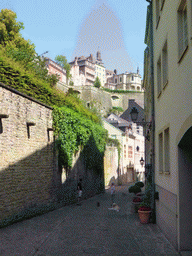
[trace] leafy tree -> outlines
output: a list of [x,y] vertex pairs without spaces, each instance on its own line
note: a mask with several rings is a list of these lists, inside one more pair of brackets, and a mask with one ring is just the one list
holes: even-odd
[[26,40],[21,36],[20,32],[24,27],[23,22],[16,22],[17,15],[12,10],[6,9],[2,9],[0,13],[0,46],[4,48],[8,57],[10,57],[14,60],[20,62],[26,70],[33,70],[39,78],[44,80],[48,82],[52,86],[56,84],[58,80],[56,75],[49,75],[47,70],[45,60],[38,55],[35,50],[35,45],[28,40]]
[[73,86],[74,84],[73,80],[72,82],[71,80],[69,83],[70,86]]
[[6,9],[2,9],[0,13],[0,44],[5,47],[6,50],[8,55],[14,59],[23,63],[27,67],[32,66],[34,65],[34,61],[37,55],[35,51],[35,45],[30,42],[30,40],[26,40],[22,37],[20,33],[19,33],[21,29],[24,29],[24,26],[22,22],[18,22],[16,21],[17,15],[11,10]]
[[70,71],[71,68],[70,65],[67,61],[66,57],[62,55],[57,55],[55,58],[55,60],[57,63],[58,64],[63,68],[66,70],[66,76],[68,80],[71,76]]
[[21,22],[17,22],[16,19],[17,18],[16,13],[13,12],[13,11],[6,9],[2,9],[0,13],[0,44],[4,44],[5,45],[10,41],[15,41],[19,44],[18,40],[20,36],[19,35],[19,31],[22,29],[24,29],[23,23]]
[[100,88],[101,87],[101,83],[99,77],[97,76],[95,80],[94,85],[96,88]]

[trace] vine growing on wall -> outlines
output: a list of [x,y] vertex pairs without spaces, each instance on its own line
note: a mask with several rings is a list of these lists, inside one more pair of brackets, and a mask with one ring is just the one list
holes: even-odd
[[64,106],[60,108],[55,107],[53,113],[53,122],[55,133],[57,137],[56,143],[59,153],[59,164],[65,168],[71,168],[74,153],[80,149],[83,153],[83,157],[86,168],[94,170],[96,173],[101,174],[103,170],[102,165],[106,142],[107,136],[107,132],[101,125],[94,122],[82,115],[67,107]]
[[144,93],[141,91],[125,90],[117,89],[114,90],[107,88],[102,87],[102,91],[103,90],[107,92],[114,93],[120,93],[124,94],[131,93]]

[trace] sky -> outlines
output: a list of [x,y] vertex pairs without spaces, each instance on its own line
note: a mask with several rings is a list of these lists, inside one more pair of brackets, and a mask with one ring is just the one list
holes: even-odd
[[144,0],[70,0],[4,0],[0,0],[0,9],[10,9],[17,13],[17,21],[23,22],[25,28],[21,32],[22,36],[36,45],[36,52],[40,55],[47,51],[46,56],[54,60],[57,55],[65,55],[69,63],[76,56],[88,56],[92,53],[96,58],[96,52],[100,49],[102,58],[105,68],[111,70],[117,69],[118,73],[129,72],[136,72],[138,66],[140,71],[141,76],[143,76],[144,51],[146,47],[144,43],[147,7],[148,3]]

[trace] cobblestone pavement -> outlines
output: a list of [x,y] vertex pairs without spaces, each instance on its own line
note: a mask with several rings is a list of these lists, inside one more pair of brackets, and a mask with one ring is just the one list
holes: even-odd
[[[43,215],[11,225],[0,230],[0,255],[33,255],[37,256],[52,255],[73,255],[77,256],[100,255],[161,255],[179,255],[161,232],[157,225],[153,224],[141,224],[137,214],[132,212],[131,207],[131,200],[132,196],[128,192],[127,186],[117,187],[117,192],[115,200],[120,207],[120,212],[107,210],[111,205],[110,195],[108,189],[105,194],[98,195],[82,202],[81,206],[75,205],[67,206]],[[100,206],[97,205],[99,201]]]

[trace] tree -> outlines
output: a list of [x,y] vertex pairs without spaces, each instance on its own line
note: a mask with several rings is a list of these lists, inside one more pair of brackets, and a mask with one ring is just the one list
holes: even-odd
[[112,113],[119,116],[124,110],[122,109],[124,108],[118,107],[114,107],[110,109],[109,109],[105,117],[106,117],[108,116]]
[[60,66],[66,70],[66,74],[67,80],[71,77],[70,70],[71,69],[70,65],[67,61],[66,57],[62,55],[57,55],[55,58],[56,63],[60,65]]
[[99,77],[97,76],[95,80],[94,85],[96,88],[100,88],[101,87],[101,83]]
[[11,10],[6,9],[2,9],[0,13],[0,45],[2,45],[5,49],[8,55],[9,56],[18,61],[23,62],[24,66],[27,68],[34,65],[34,61],[37,55],[35,51],[35,45],[30,42],[30,40],[26,40],[22,37],[20,33],[19,33],[21,29],[24,29],[24,26],[22,22],[18,22],[16,21],[17,15]]
[[17,15],[12,10],[6,9],[2,9],[0,13],[0,45],[5,51],[7,55],[16,61],[20,62],[23,65],[24,69],[35,71],[37,77],[46,81],[52,86],[53,86],[57,83],[58,79],[56,75],[48,75],[48,71],[46,67],[45,59],[39,56],[38,55],[35,50],[35,45],[28,40],[26,40],[22,37],[20,33],[21,29],[24,29],[24,26],[22,22],[16,22]]
[[19,31],[22,29],[24,29],[23,23],[21,22],[17,22],[16,19],[17,18],[16,13],[13,12],[13,11],[6,9],[2,9],[0,13],[0,44],[6,45],[9,41],[13,41],[19,37]]

